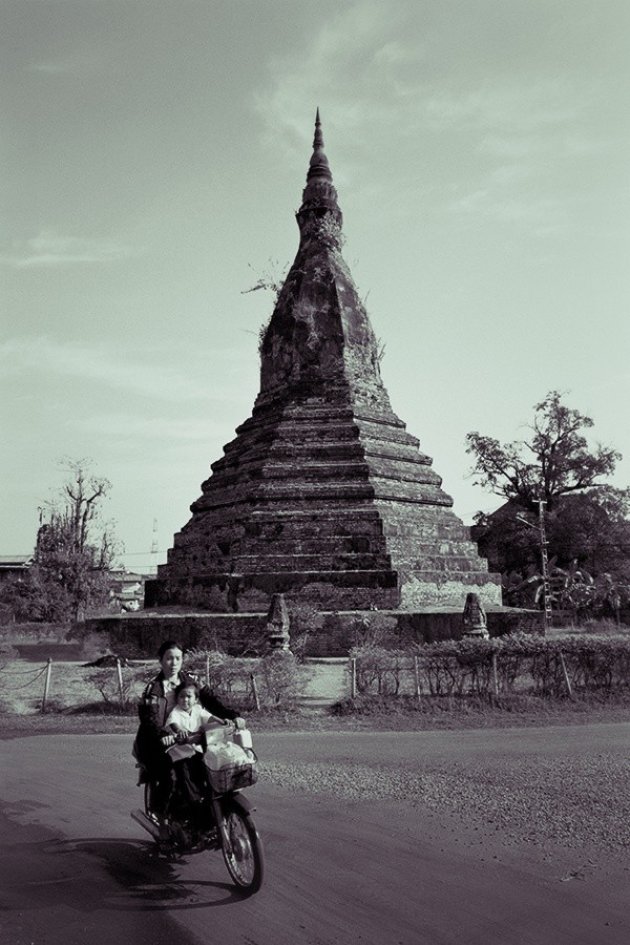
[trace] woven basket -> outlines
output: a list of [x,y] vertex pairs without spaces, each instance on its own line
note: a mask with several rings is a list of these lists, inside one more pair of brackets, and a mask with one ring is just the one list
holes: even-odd
[[242,788],[248,787],[256,782],[258,775],[255,760],[250,763],[239,765],[230,765],[215,770],[208,768],[207,771],[211,785],[214,791],[218,793],[224,793]]

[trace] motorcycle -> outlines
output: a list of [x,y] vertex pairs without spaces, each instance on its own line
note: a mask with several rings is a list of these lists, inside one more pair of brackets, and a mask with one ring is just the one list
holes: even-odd
[[[170,802],[167,818],[156,815],[152,802],[155,786],[143,765],[139,764],[140,771],[139,784],[144,784],[144,810],[131,811],[131,817],[153,837],[161,853],[171,858],[221,849],[229,875],[240,891],[248,895],[256,893],[262,885],[264,872],[263,846],[252,816],[253,806],[241,791],[256,780],[256,757],[250,747],[243,750],[243,743],[251,745],[248,731],[232,732],[221,735],[220,742],[227,738],[228,746],[217,745],[215,733],[205,732],[202,747],[206,772],[199,803],[191,804],[175,789]],[[220,764],[231,751],[235,758],[246,763]]]

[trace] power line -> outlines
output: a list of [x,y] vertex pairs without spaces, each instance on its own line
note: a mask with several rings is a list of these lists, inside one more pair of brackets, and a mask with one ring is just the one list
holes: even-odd
[[146,551],[136,552],[123,552],[123,556],[138,556],[143,555],[150,556],[156,554],[162,554],[166,553],[169,549],[159,549],[151,547],[152,548]]

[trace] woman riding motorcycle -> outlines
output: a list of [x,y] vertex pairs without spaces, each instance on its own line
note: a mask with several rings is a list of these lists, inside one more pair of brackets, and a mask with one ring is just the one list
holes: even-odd
[[199,691],[199,701],[206,710],[227,723],[238,718],[238,712],[224,705],[212,692],[208,686],[200,686],[197,678],[182,669],[183,647],[175,641],[167,639],[158,649],[161,671],[149,682],[144,691],[138,708],[140,723],[133,747],[133,754],[147,773],[142,778],[153,783],[152,810],[159,816],[165,815],[172,788],[172,763],[161,740],[167,734],[166,721],[176,702],[175,689],[185,682],[195,683]]

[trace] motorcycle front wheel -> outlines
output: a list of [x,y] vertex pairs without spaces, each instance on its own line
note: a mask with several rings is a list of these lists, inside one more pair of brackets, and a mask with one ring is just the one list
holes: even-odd
[[232,809],[223,815],[223,819],[228,845],[223,841],[222,846],[223,855],[229,874],[236,885],[244,892],[252,894],[258,891],[262,885],[264,869],[264,861],[262,843],[258,834],[252,818],[239,810]]

